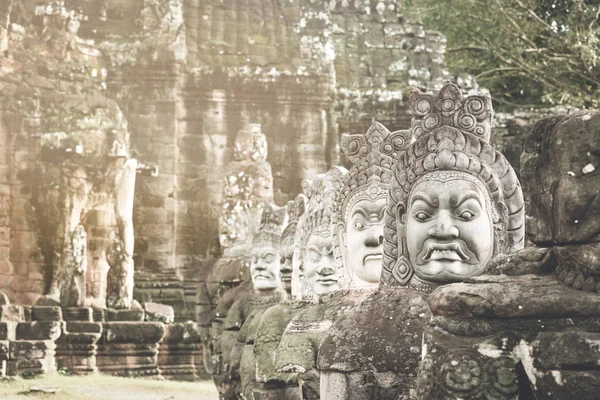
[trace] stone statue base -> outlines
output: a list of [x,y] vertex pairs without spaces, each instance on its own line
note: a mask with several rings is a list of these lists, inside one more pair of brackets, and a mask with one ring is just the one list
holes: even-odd
[[430,318],[429,308],[425,299],[426,293],[403,288],[386,288],[375,292],[353,310],[339,319],[329,330],[319,349],[318,367],[321,372],[321,389],[322,399],[411,399],[415,398],[416,377],[421,357],[421,348],[422,334]]
[[468,283],[451,284],[437,289],[428,298],[434,317],[424,336],[424,358],[420,368],[418,389],[419,399],[444,398],[450,399],[473,398],[518,399],[522,398],[551,399],[575,398],[584,400],[597,398],[597,388],[600,381],[600,374],[596,369],[600,355],[597,344],[600,339],[600,295],[575,290],[559,283],[554,276],[524,275],[520,276],[483,276],[471,279]]

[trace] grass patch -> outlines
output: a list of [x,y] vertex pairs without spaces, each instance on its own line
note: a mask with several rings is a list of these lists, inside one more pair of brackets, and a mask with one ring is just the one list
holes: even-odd
[[[136,378],[124,378],[98,375],[94,376],[65,376],[56,374],[30,379],[17,378],[13,380],[0,381],[0,400],[34,400],[41,399],[64,400],[204,400],[218,399],[218,394],[212,381],[190,382],[165,381],[159,380]],[[52,387],[59,388],[60,392],[53,394],[33,393],[29,390],[34,386]]]

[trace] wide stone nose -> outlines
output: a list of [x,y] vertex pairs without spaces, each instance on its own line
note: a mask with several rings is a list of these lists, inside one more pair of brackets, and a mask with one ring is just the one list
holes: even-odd
[[266,266],[263,260],[261,259],[259,259],[255,264],[255,269],[258,270],[266,270]]
[[437,216],[435,220],[434,225],[430,228],[428,232],[430,236],[440,239],[450,239],[457,238],[459,234],[458,228],[454,224],[452,218],[450,215],[444,212],[440,212]]
[[378,247],[383,241],[383,237],[382,233],[383,229],[382,227],[375,226],[370,228],[365,237],[365,246],[370,247]]
[[285,273],[292,272],[293,269],[291,263],[287,262],[283,263],[281,265],[280,271]]
[[335,273],[335,269],[332,267],[322,267],[317,270],[317,273],[322,276],[327,276],[336,274]]

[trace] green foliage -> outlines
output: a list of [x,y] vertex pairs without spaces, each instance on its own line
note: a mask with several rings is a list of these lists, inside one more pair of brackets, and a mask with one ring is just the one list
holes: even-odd
[[421,19],[427,29],[438,30],[447,36],[448,46],[446,60],[452,73],[466,73],[474,75],[481,86],[488,88],[499,108],[510,108],[514,106],[546,106],[566,104],[578,107],[600,108],[600,97],[598,93],[600,82],[600,1],[591,0],[407,0],[406,10]]

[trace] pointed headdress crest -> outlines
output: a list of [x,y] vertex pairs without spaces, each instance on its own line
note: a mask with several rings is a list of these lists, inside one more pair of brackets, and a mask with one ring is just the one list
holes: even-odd
[[397,131],[392,133],[380,123],[374,122],[365,134],[343,134],[341,141],[342,150],[346,156],[353,164],[346,175],[339,196],[335,221],[346,221],[346,214],[354,203],[362,199],[368,199],[374,201],[387,195],[388,188],[392,173],[392,166],[401,151],[405,150],[410,142],[410,131]]
[[265,203],[261,219],[261,224],[258,232],[253,239],[253,245],[267,245],[279,248],[281,241],[281,236],[282,228],[285,222],[286,216],[286,207],[278,207],[271,204]]

